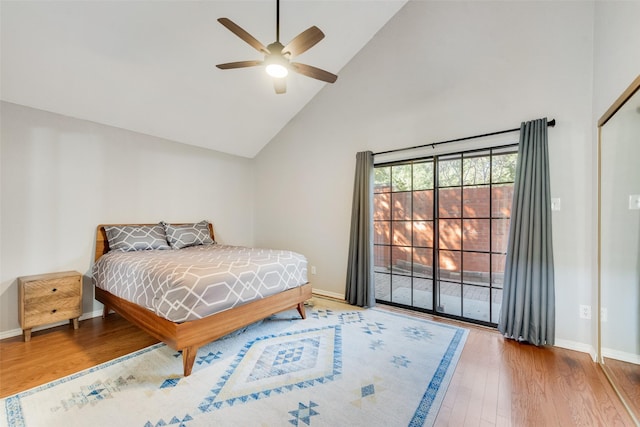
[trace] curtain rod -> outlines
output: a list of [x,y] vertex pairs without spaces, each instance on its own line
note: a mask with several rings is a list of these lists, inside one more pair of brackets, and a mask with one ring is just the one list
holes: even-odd
[[[380,155],[409,150],[422,148],[429,147],[435,148],[435,146],[448,143],[464,141],[465,140],[480,138],[518,131],[521,129],[519,128],[513,128],[489,133],[466,137],[444,141],[420,145],[416,146],[397,149],[390,150],[374,153],[374,155]],[[547,127],[554,127],[556,123],[555,118],[547,122]]]

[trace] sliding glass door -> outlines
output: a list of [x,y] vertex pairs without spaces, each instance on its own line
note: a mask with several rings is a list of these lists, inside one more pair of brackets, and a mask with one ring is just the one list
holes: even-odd
[[517,152],[517,145],[484,150],[456,153],[396,163],[376,165],[374,195],[374,244],[376,300],[490,325],[497,324],[502,294],[502,288]]

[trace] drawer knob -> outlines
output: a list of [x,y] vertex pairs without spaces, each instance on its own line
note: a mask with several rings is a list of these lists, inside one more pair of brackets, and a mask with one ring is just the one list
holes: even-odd
[[52,314],[57,312],[57,309],[53,309],[52,312]]
[[52,292],[56,292],[57,290],[57,288],[53,288],[52,291]]

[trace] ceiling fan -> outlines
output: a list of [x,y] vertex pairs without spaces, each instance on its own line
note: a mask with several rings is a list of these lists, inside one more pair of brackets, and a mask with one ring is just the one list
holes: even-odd
[[266,72],[274,78],[274,86],[276,94],[282,94],[286,92],[286,82],[285,78],[290,70],[309,77],[330,83],[334,83],[337,79],[337,75],[313,66],[295,62],[291,62],[291,58],[302,54],[323,39],[325,35],[318,27],[312,26],[298,35],[286,45],[282,45],[279,40],[279,0],[276,1],[276,41],[266,47],[250,34],[228,18],[219,18],[218,21],[237,36],[264,55],[264,60],[252,60],[218,64],[218,68],[223,70],[228,69],[241,68],[265,65]]

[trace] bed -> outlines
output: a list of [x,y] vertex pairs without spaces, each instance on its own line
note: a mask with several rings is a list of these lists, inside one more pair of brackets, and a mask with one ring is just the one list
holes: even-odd
[[[108,260],[120,256],[118,251],[110,252],[109,241],[106,230],[125,226],[105,224],[97,227],[94,271],[95,299],[104,304],[103,317],[107,316],[112,310],[151,335],[177,350],[182,352],[184,377],[191,374],[198,348],[231,332],[282,311],[296,308],[302,319],[306,318],[304,304],[311,296],[312,287],[306,280],[306,258],[304,262],[304,275],[297,278],[304,277],[304,281],[284,290],[279,290],[270,295],[257,297],[247,302],[242,301],[227,308],[218,307],[214,313],[191,312],[186,315],[182,313],[174,320],[170,320],[164,312],[159,314],[151,308],[131,301],[130,295],[116,295],[117,292],[103,289],[108,287],[101,283],[99,287],[96,278],[101,276],[96,271]],[[185,249],[162,251],[137,251],[140,257],[147,257],[155,252],[167,257],[169,252],[180,252],[189,249],[195,252],[201,249],[185,248]],[[133,227],[153,227],[159,224],[128,224]],[[211,224],[206,223],[211,241],[214,236]],[[98,261],[108,253],[102,261]],[[219,245],[213,243],[212,247]]]

